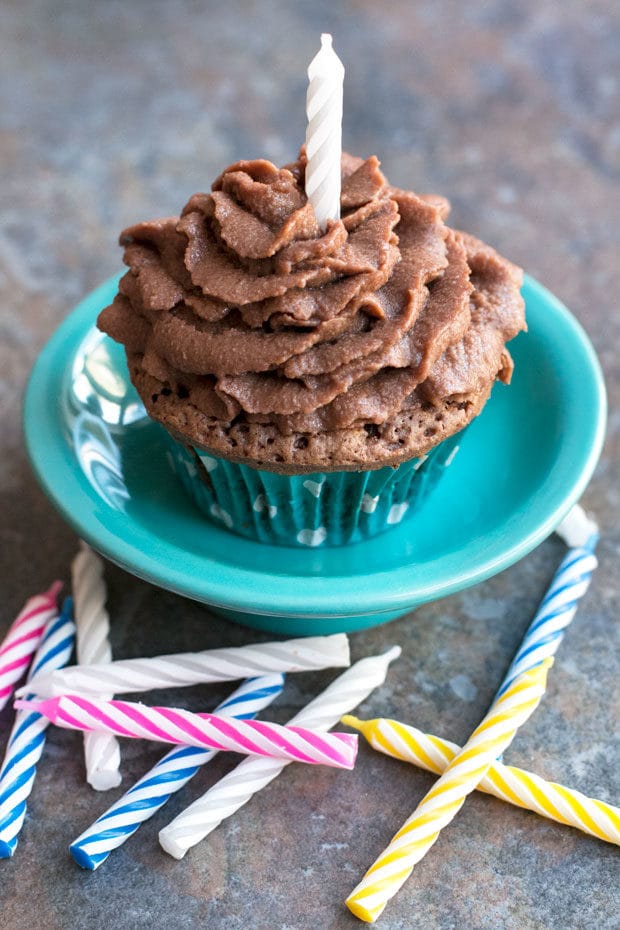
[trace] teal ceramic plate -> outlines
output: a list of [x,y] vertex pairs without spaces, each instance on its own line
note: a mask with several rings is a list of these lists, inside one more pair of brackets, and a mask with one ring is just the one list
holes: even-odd
[[76,532],[107,557],[129,571],[160,586],[205,603],[233,618],[262,629],[294,635],[364,628],[403,614],[417,605],[473,585],[512,564],[541,542],[555,527],[584,490],[600,454],[605,429],[605,389],[598,361],[584,332],[564,306],[537,282],[527,278],[524,289],[529,330],[510,344],[517,368],[510,388],[497,384],[482,414],[465,433],[459,453],[434,496],[408,520],[378,538],[339,549],[303,550],[271,547],[239,538],[204,521],[168,468],[160,427],[148,420],[128,378],[123,351],[93,327],[98,311],[111,301],[116,289],[116,277],[89,295],[61,325],[38,358],[30,380],[25,403],[25,433],[31,461],[44,490]]

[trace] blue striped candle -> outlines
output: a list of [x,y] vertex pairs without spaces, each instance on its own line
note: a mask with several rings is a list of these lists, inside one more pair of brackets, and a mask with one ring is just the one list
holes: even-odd
[[567,628],[575,615],[579,602],[588,589],[593,573],[598,564],[594,552],[598,539],[598,529],[595,523],[589,520],[579,505],[575,505],[557,531],[567,544],[571,547],[562,561],[530,625],[497,693],[498,698],[508,689],[517,676],[539,664],[545,659],[555,655]]
[[[16,713],[0,774],[0,858],[9,858],[13,856],[25,817],[28,799],[36,776],[36,768],[45,744],[45,734],[49,721],[38,713],[21,710]],[[28,676],[30,680],[38,673],[60,668],[67,664],[73,650],[75,631],[73,619],[73,603],[71,598],[65,598],[61,614],[48,622]]]

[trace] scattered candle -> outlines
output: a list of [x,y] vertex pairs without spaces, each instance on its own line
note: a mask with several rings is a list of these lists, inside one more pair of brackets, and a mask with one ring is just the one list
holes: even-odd
[[[620,846],[620,809],[603,801],[590,798],[578,791],[544,779],[534,773],[495,761],[476,789],[480,791],[559,823],[571,826],[607,842]],[[454,757],[461,752],[461,747],[451,742],[423,732],[418,729],[395,720],[380,718],[363,721],[346,714],[341,721],[362,733],[374,749],[385,754],[441,775]]]
[[[82,541],[80,549],[72,564],[72,581],[77,632],[76,652],[78,661],[86,665],[111,662],[112,654],[109,639],[109,616],[105,606],[107,594],[103,574],[103,561]],[[84,740],[84,750],[87,782],[96,790],[107,790],[120,785],[120,747],[115,737],[108,733],[85,733]],[[102,689],[99,695],[112,698],[112,694]]]
[[587,591],[598,563],[594,551],[598,538],[598,526],[586,516],[580,505],[575,505],[556,531],[570,548],[556,572],[550,586],[541,603],[505,676],[498,692],[500,696],[510,685],[518,675],[540,663],[546,658],[554,656],[563,638],[566,629],[575,616],[578,604]]
[[57,597],[62,586],[61,582],[57,581],[44,593],[33,596],[27,602],[13,622],[0,646],[0,710],[8,703],[15,685],[24,675],[39,644],[45,628],[50,619],[58,616]]
[[[27,800],[31,792],[36,774],[36,768],[44,747],[49,721],[39,714],[29,709],[27,700],[23,710],[18,711],[9,738],[0,774],[0,858],[10,858],[14,854],[27,809]],[[66,598],[61,614],[48,620],[30,672],[31,677],[41,670],[63,666],[70,658],[74,646],[75,628],[72,617],[72,600]]]
[[434,785],[373,864],[347,899],[345,904],[354,915],[367,922],[373,922],[380,916],[389,900],[398,892],[420,860],[426,855],[437,839],[441,830],[451,822],[461,808],[466,798],[478,785],[496,759],[511,743],[518,730],[537,707],[545,691],[547,672],[553,660],[547,658],[543,663],[519,676],[505,693],[496,699],[485,717]]
[[159,688],[183,687],[200,683],[220,682],[251,677],[269,672],[298,672],[350,665],[349,643],[346,634],[335,634],[329,636],[311,637],[275,642],[147,658],[120,660],[103,664],[74,666],[43,676],[37,676],[30,687],[39,696],[60,696],[67,693],[93,694],[142,692]]
[[320,733],[310,729],[250,720],[237,720],[212,714],[196,714],[182,709],[163,707],[151,707],[131,702],[90,699],[76,695],[33,701],[16,701],[15,707],[21,709],[29,705],[58,726],[88,732],[93,731],[124,736],[249,754],[349,769],[353,769],[357,748],[357,737],[343,733]]

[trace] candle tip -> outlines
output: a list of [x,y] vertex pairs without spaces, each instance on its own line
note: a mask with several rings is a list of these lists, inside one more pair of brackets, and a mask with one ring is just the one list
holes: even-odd
[[118,787],[122,781],[122,775],[113,764],[108,767],[96,767],[87,777],[87,781],[94,790],[101,791],[106,791]]
[[556,529],[557,533],[570,548],[581,547],[586,546],[592,538],[595,544],[598,534],[598,527],[595,521],[589,517],[579,504],[575,504]]
[[28,710],[32,711],[37,709],[40,702],[24,699],[16,699],[13,706],[15,710]]
[[61,590],[62,590],[63,584],[60,580],[56,580],[51,585],[46,593],[50,600],[56,601],[57,598]]
[[327,47],[332,47],[332,41],[333,41],[331,33],[321,33],[321,42],[322,46]]
[[402,653],[402,648],[398,645],[394,645],[383,654],[384,658],[390,662],[400,657]]

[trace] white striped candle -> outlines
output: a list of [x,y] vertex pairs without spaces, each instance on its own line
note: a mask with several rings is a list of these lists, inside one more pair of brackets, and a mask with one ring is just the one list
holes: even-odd
[[[86,665],[111,662],[112,656],[109,634],[110,630],[109,616],[105,606],[107,595],[103,574],[103,562],[83,540],[78,553],[72,562],[72,581],[77,631],[77,657],[79,662]],[[87,782],[96,790],[107,790],[117,786],[121,783],[120,764],[120,748],[117,738],[107,733],[85,733],[84,740],[84,751]],[[112,697],[111,693],[102,691],[100,697]]]
[[[349,642],[345,633],[311,637],[186,653],[145,658],[126,659],[92,665],[80,665],[36,677],[31,687],[40,697],[53,697],[71,693],[94,695],[101,693],[135,693],[161,688],[183,687],[203,683],[220,682],[253,677],[271,672],[287,673],[346,666],[350,664]],[[23,689],[18,689],[17,696],[21,695]]]
[[332,36],[326,33],[321,35],[321,48],[308,67],[309,83],[306,106],[307,115],[305,188],[307,197],[314,209],[317,221],[324,231],[328,221],[340,219],[342,131],[344,66],[332,48]]

